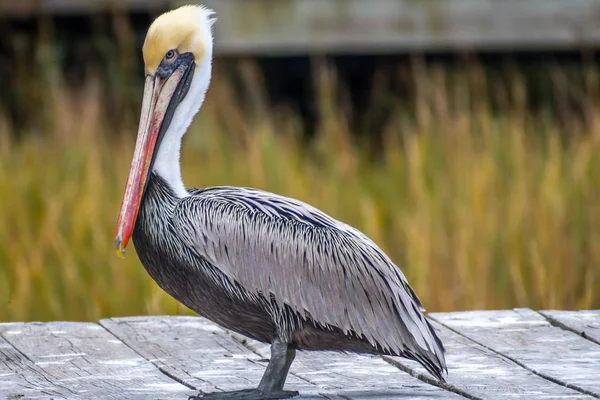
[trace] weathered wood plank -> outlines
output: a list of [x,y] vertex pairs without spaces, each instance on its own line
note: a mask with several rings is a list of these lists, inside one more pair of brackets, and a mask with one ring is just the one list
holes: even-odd
[[176,396],[184,398],[188,395],[193,394],[192,390],[169,378],[163,374],[153,365],[132,350],[99,325],[91,323],[52,322],[48,323],[18,323],[0,324],[0,333],[10,345],[35,365],[36,371],[42,371],[46,380],[69,391],[67,398],[138,399],[170,399]]
[[[102,320],[101,324],[134,349],[162,369],[204,392],[218,390],[234,390],[256,386],[266,366],[266,360],[270,355],[269,346],[244,339],[240,335],[233,336],[204,318],[196,317],[149,317],[145,318],[125,318]],[[410,396],[414,399],[453,398],[453,394],[419,381],[376,358],[328,353],[300,353],[293,364],[286,385],[287,389],[300,391],[302,398],[354,399],[375,398],[380,400],[395,399],[401,396]]]
[[[210,392],[236,390],[257,387],[267,363],[242,345],[228,337],[224,330],[201,317],[181,317],[142,317],[118,318],[101,320],[100,324],[141,355],[153,363],[163,371],[190,386],[205,393]],[[291,375],[286,383],[291,388],[302,391],[306,398],[320,398],[317,387]]]
[[[200,2],[216,10],[219,20],[216,26],[216,42],[215,51],[219,54],[302,54],[318,52],[341,53],[386,53],[404,51],[430,51],[464,49],[507,49],[512,50],[550,48],[576,48],[598,46],[600,42],[600,2],[595,0],[374,0],[204,0]],[[86,14],[119,7],[140,11],[146,9],[163,10],[190,2],[186,0],[130,0],[124,1],[104,0],[92,1],[70,0],[23,0],[19,1],[0,1],[0,15],[30,15],[40,11],[59,14]]]
[[600,344],[600,310],[563,311],[551,310],[539,311],[553,323],[569,329],[598,344]]
[[[600,2],[593,0],[568,1],[568,6],[564,0],[428,0],[424,1],[404,0],[302,0],[290,1],[270,0],[203,0],[206,4],[217,11],[219,22],[215,25],[216,53],[280,54],[285,53],[390,53],[412,51],[442,51],[462,49],[506,50],[552,48],[576,48],[600,44],[600,25],[597,17],[600,12]],[[186,0],[176,0],[177,5]]]
[[[254,387],[260,379],[269,356],[269,346],[230,333],[200,317],[134,317],[101,321],[108,331],[96,324],[52,322],[0,324],[0,398],[63,399],[93,398],[124,399],[187,398],[193,391],[174,381],[178,380],[203,391],[217,391]],[[578,399],[600,398],[597,376],[600,369],[600,346],[594,342],[598,337],[600,310],[575,312],[545,311],[538,313],[525,309],[435,314],[430,315],[445,325],[434,324],[446,346],[449,371],[447,388],[473,399],[525,398]],[[456,394],[418,380],[377,357],[325,352],[299,352],[288,381],[288,388],[300,390],[302,399],[330,399],[343,400],[374,398],[381,400],[409,397],[413,399],[458,398]],[[392,362],[425,382],[430,377],[419,364],[395,357]],[[546,318],[573,331],[562,329],[549,323]],[[586,333],[588,340],[573,333]],[[118,340],[108,330],[124,340]]]
[[[335,393],[343,398],[358,399],[376,398],[380,400],[389,400],[407,397],[415,400],[436,399],[448,399],[461,398],[455,394],[423,382],[403,372],[376,356],[349,354],[343,354],[332,352],[298,352],[291,370],[294,374],[323,388],[329,394]],[[268,357],[270,352],[270,346],[253,340],[248,340],[234,333],[229,334],[237,341],[245,340],[247,346],[263,357]]]
[[[447,382],[459,390],[474,397],[488,400],[501,399],[536,399],[540,398],[549,399],[592,399],[592,397],[554,383],[533,373],[504,357],[452,331],[436,322],[432,322],[447,350],[446,356],[448,368]],[[399,363],[421,377],[429,377],[425,369],[415,362],[400,358],[394,358],[394,363]]]
[[434,319],[474,341],[507,357],[539,375],[576,390],[600,398],[600,382],[598,372],[600,368],[600,346],[572,333],[553,326],[541,315],[529,309],[516,309],[514,310],[458,312],[452,313],[434,313],[429,315]]
[[17,399],[21,398],[42,399],[65,399],[76,394],[61,386],[48,380],[44,373],[32,362],[9,343],[0,335],[0,399]]

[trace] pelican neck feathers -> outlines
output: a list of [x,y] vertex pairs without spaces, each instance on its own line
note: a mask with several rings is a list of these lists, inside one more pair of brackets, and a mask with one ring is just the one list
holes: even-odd
[[188,91],[185,97],[177,107],[167,131],[156,153],[154,172],[158,173],[172,188],[177,197],[186,197],[188,194],[181,176],[180,163],[180,150],[183,137],[203,102],[210,83],[212,70],[212,54],[213,48],[212,27],[215,21],[214,12],[202,6],[184,6],[166,13],[157,18],[150,27],[143,48],[144,58],[147,74],[153,74],[168,50],[176,49],[181,54],[190,52],[194,55],[195,71]]

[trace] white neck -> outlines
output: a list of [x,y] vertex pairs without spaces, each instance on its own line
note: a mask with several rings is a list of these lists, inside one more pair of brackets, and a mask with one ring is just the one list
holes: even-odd
[[177,108],[174,114],[170,125],[158,149],[153,168],[153,171],[163,178],[173,191],[176,196],[181,198],[189,196],[182,179],[180,165],[180,154],[183,136],[187,130],[195,115],[200,108],[204,100],[210,82],[211,74],[211,54],[207,51],[203,61],[197,66],[187,95]]

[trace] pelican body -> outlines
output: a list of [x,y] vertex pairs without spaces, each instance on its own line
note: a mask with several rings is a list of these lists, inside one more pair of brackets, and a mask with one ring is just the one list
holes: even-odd
[[423,313],[423,307],[401,271],[377,245],[359,231],[298,200],[251,188],[221,187],[187,190],[182,182],[179,159],[183,135],[203,102],[211,78],[213,12],[201,6],[185,6],[159,16],[150,26],[143,48],[146,77],[139,129],[133,159],[117,224],[115,246],[122,256],[131,237],[144,268],[161,288],[187,307],[227,329],[271,345],[271,358],[257,389],[201,395],[197,398],[275,399],[293,397],[297,392],[283,390],[284,383],[296,350],[339,351],[400,356],[417,361],[441,381],[446,370],[443,345]]

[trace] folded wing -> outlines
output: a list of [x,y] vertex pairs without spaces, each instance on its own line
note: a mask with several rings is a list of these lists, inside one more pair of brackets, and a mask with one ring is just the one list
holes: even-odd
[[296,200],[253,189],[224,187],[200,190],[178,203],[174,217],[174,226],[182,240],[200,256],[205,258],[231,279],[255,294],[271,295],[280,306],[287,305],[304,317],[308,316],[323,325],[335,326],[345,332],[364,336],[371,344],[396,354],[406,355],[420,362],[435,375],[441,378],[441,372],[445,370],[444,349],[429,323],[422,314],[423,309],[419,300],[408,284],[403,274],[379,248],[361,232],[328,216],[315,208]]

